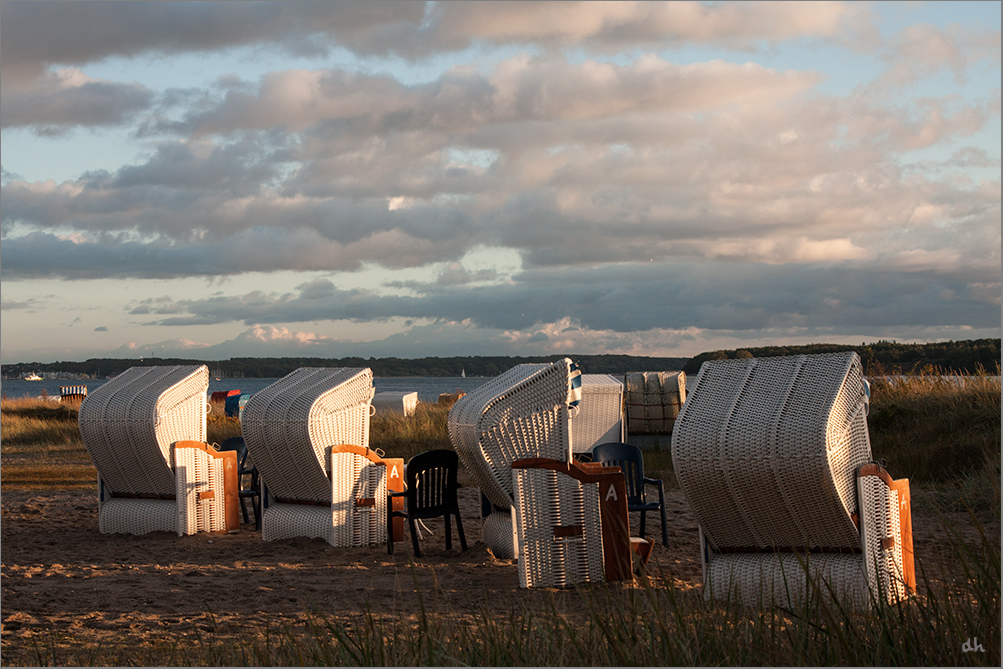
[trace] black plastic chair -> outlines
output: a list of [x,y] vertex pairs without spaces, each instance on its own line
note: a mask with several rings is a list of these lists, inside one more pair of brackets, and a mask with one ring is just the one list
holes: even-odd
[[[592,451],[593,461],[603,465],[620,467],[624,474],[626,481],[628,511],[640,511],[640,536],[644,538],[647,511],[660,511],[663,545],[668,547],[668,537],[666,516],[664,502],[664,489],[662,479],[644,478],[643,455],[639,448],[630,444],[620,443],[606,443],[594,447]],[[655,485],[658,491],[658,502],[646,502],[645,485]]]
[[[247,467],[248,450],[242,437],[232,437],[225,440],[219,448],[218,451],[236,451],[238,463],[238,479],[240,486],[239,496],[243,518],[245,523],[249,522],[249,518],[244,499],[251,499],[256,531],[261,529],[260,510],[260,492],[259,475],[256,467]],[[244,476],[250,476],[250,485],[247,489],[243,487]]]
[[403,497],[406,501],[406,511],[389,511],[392,504],[388,504],[387,523],[388,554],[393,554],[392,520],[397,516],[408,520],[415,556],[421,557],[416,521],[420,519],[443,517],[445,525],[445,546],[448,551],[452,549],[450,514],[455,515],[457,528],[462,550],[467,550],[457,497],[458,455],[453,451],[442,449],[423,452],[411,458],[405,467],[405,492],[389,494],[390,498]]

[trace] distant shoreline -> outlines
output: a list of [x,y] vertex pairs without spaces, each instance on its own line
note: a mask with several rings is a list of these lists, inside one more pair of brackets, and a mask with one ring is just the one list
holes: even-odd
[[549,362],[565,357],[575,360],[586,373],[622,374],[637,371],[683,370],[688,374],[696,373],[704,361],[716,359],[806,354],[853,350],[861,357],[866,373],[870,375],[914,374],[929,368],[942,373],[998,373],[1000,362],[1000,338],[917,344],[880,341],[872,344],[851,345],[823,343],[804,345],[753,347],[705,352],[693,357],[669,357],[559,353],[542,356],[467,356],[408,358],[387,357],[383,358],[234,358],[216,361],[172,358],[152,358],[130,359],[94,358],[80,362],[75,361],[15,363],[0,366],[3,379],[17,379],[32,373],[48,378],[71,380],[107,378],[134,366],[206,364],[213,378],[279,378],[300,367],[369,367],[377,377],[460,377],[464,372],[470,377],[493,377],[518,364]]

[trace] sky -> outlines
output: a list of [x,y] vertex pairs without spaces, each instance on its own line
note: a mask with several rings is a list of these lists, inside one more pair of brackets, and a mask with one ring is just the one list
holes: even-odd
[[927,342],[1001,336],[1000,3],[688,2],[4,2],[0,6],[0,226],[0,362],[9,363],[151,356],[214,360],[245,356],[296,357],[613,354],[689,357],[709,350],[805,343]]

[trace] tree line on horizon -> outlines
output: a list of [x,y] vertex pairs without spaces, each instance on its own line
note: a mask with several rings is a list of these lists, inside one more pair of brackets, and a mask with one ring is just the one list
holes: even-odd
[[[929,368],[946,373],[998,373],[1000,362],[1000,339],[979,339],[924,344],[903,344],[885,341],[857,346],[838,344],[819,344],[759,347],[705,352],[691,358],[617,355],[566,355],[580,364],[584,373],[624,374],[628,372],[682,370],[688,374],[696,374],[703,362],[709,360],[808,354],[853,350],[861,356],[866,375],[913,374]],[[369,367],[377,377],[399,377],[420,376],[457,377],[464,373],[468,376],[497,376],[517,364],[551,362],[566,356],[557,354],[548,356],[473,356],[429,357],[413,359],[391,357],[385,358],[232,358],[228,360],[213,361],[173,358],[116,359],[110,358],[93,358],[82,362],[26,363],[3,365],[3,375],[12,379],[29,372],[59,372],[94,378],[101,378],[118,374],[133,366],[207,364],[213,375],[240,378],[279,378],[300,367]]]

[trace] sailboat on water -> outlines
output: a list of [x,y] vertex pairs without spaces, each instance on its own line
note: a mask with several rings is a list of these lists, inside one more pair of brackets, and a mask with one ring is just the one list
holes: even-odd
[[466,379],[465,368],[461,368],[461,377]]

